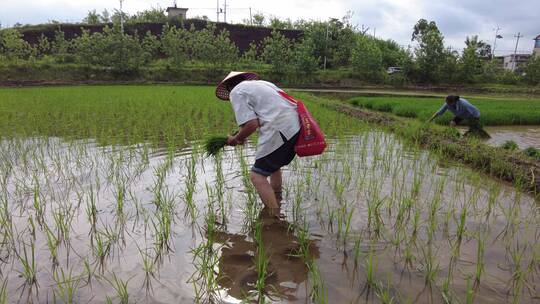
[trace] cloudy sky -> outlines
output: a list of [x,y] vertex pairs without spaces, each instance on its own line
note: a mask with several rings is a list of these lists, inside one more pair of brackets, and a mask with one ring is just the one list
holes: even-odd
[[[513,52],[516,41],[515,35],[520,32],[522,36],[517,52],[530,53],[533,47],[533,38],[540,34],[540,7],[539,0],[523,0],[516,2],[509,0],[328,0],[277,0],[267,1],[227,0],[228,11],[227,22],[239,22],[249,18],[249,7],[254,13],[261,13],[268,17],[275,16],[282,18],[325,20],[331,17],[341,18],[349,11],[353,12],[353,23],[360,27],[370,27],[370,33],[382,38],[392,39],[404,46],[410,45],[410,36],[414,25],[420,17],[436,21],[444,35],[446,45],[458,49],[463,49],[465,36],[475,35],[492,44],[495,35],[494,28],[501,27],[500,33],[504,38],[497,41],[496,53],[499,55]],[[43,23],[52,20],[75,22],[80,21],[90,10],[95,9],[99,12],[105,9],[111,11],[119,6],[118,0],[89,0],[85,1],[63,0],[0,0],[0,21],[2,27],[11,26],[17,22],[25,24]],[[188,17],[207,15],[212,20],[216,20],[216,10],[217,0],[185,0],[178,2],[180,6],[189,8]],[[124,10],[130,14],[152,7],[166,7],[172,5],[173,0],[124,0]],[[219,0],[219,4],[223,7],[224,0]]]

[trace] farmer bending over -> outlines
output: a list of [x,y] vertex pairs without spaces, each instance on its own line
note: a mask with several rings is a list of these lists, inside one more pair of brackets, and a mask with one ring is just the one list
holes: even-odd
[[442,115],[448,110],[453,113],[455,117],[451,120],[450,125],[455,126],[461,124],[469,126],[469,130],[464,135],[473,135],[483,137],[490,137],[483,129],[480,123],[480,114],[479,110],[465,99],[458,96],[452,95],[448,95],[446,98],[446,103],[435,113],[432,116],[427,122],[430,122],[437,117]]
[[299,136],[300,126],[296,105],[292,104],[278,93],[282,90],[270,82],[259,80],[258,74],[245,72],[232,72],[216,87],[216,96],[223,100],[230,100],[234,111],[237,123],[240,127],[239,131],[233,136],[228,137],[227,144],[231,146],[242,145],[248,137],[258,129],[258,139],[255,164],[251,168],[250,178],[262,201],[272,214],[279,214],[280,201],[282,200],[282,176],[281,167],[288,165],[295,157],[294,147]]

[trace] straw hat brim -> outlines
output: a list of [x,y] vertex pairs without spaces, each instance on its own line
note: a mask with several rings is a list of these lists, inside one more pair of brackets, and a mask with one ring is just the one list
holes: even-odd
[[260,78],[259,77],[256,73],[252,72],[240,72],[232,71],[217,85],[215,93],[216,97],[217,97],[222,100],[227,101],[230,99],[230,93],[226,86],[227,83],[233,79],[235,79],[238,77],[242,77],[246,80],[257,80]]

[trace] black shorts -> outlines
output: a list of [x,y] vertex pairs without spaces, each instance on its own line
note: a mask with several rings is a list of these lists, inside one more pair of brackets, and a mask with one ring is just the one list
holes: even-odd
[[251,169],[254,172],[264,176],[269,176],[280,169],[282,167],[290,164],[296,155],[294,148],[299,136],[299,132],[289,140],[288,140],[280,133],[281,136],[284,141],[284,144],[274,151],[268,155],[256,160],[255,163]]

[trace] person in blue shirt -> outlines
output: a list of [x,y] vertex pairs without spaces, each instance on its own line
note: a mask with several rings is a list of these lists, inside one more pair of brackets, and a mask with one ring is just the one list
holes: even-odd
[[435,113],[431,117],[428,121],[429,122],[433,121],[436,117],[443,115],[447,110],[451,112],[454,116],[450,123],[451,126],[461,125],[465,125],[469,126],[469,130],[464,135],[474,135],[482,137],[490,137],[483,129],[480,122],[480,111],[473,105],[465,99],[455,95],[450,95],[446,97],[446,101],[444,105]]

